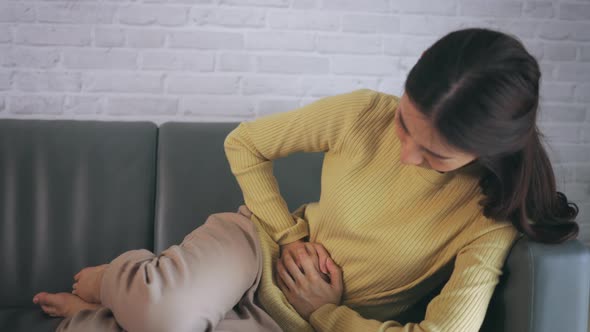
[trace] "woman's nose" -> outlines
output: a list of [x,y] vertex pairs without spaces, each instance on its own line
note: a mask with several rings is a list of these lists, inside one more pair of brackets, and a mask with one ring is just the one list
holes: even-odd
[[402,145],[400,159],[403,164],[412,165],[421,165],[423,162],[423,158],[421,153],[418,147],[407,139]]

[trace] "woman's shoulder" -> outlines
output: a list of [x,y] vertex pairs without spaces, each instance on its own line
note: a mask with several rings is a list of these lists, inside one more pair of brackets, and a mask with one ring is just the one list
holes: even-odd
[[471,226],[470,232],[471,234],[471,238],[469,242],[484,241],[483,239],[489,239],[489,240],[507,244],[511,243],[519,237],[520,233],[514,224],[509,220],[500,220],[486,217],[482,213]]
[[400,97],[394,94],[390,94],[385,92],[368,88],[362,88],[328,97],[328,99],[342,101],[358,101],[360,100],[365,102],[370,110],[381,110],[394,111],[399,101]]

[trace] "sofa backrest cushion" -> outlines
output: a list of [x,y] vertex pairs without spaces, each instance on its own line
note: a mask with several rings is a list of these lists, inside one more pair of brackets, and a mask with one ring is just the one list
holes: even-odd
[[[225,154],[223,143],[226,137],[239,123],[235,122],[211,123],[179,123],[169,122],[160,126],[158,141],[158,174],[155,228],[155,251],[159,252],[174,244],[179,244],[187,234],[204,223],[209,215],[221,212],[237,212],[239,205],[244,204],[242,192],[231,170]],[[321,153],[296,153],[274,161],[274,172],[282,195],[289,207],[290,211],[294,211],[300,204],[319,200],[321,171],[323,157]]]
[[513,246],[503,268],[503,274],[493,296],[481,332],[507,331],[538,332],[565,331],[587,331],[590,287],[590,249],[578,239],[569,240],[557,245],[534,242],[522,236]]
[[111,122],[55,120],[5,120],[0,120],[0,259],[2,271],[0,275],[0,306],[32,306],[32,295],[39,291],[70,291],[73,283],[73,275],[83,267],[107,263],[125,250],[141,248],[153,249],[153,223],[157,126],[148,122]]

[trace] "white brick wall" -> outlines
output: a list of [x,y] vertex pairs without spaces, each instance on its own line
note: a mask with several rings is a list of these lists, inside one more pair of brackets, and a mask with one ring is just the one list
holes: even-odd
[[582,240],[590,244],[590,1],[418,0],[162,0],[108,1],[104,0],[66,1],[2,0],[0,4],[0,118],[78,119],[176,121],[239,121],[270,113],[287,111],[322,97],[365,87],[399,95],[407,74],[425,48],[450,30],[480,25],[518,35],[540,62],[543,72],[540,126],[545,133],[558,177],[558,187],[581,207]]

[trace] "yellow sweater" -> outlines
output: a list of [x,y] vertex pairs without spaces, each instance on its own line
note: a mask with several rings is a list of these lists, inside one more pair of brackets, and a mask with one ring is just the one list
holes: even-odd
[[[399,97],[368,89],[359,90],[324,98],[297,109],[268,115],[240,123],[226,138],[224,147],[231,169],[243,192],[245,203],[253,213],[251,219],[257,226],[263,249],[263,276],[258,290],[259,298],[266,311],[287,331],[385,331],[389,332],[422,331],[475,332],[480,328],[509,250],[520,233],[507,221],[496,221],[484,217],[478,202],[482,197],[478,184],[479,167],[474,164],[452,172],[443,173],[400,163],[400,143],[394,131],[394,116]],[[305,237],[323,245],[343,271],[344,291],[341,305],[327,304],[314,311],[308,323],[295,311],[276,284],[273,275],[280,245]],[[281,195],[273,170],[273,160],[300,151],[325,153],[321,181],[321,195],[319,201],[306,203],[291,213]],[[443,283],[442,292],[430,301],[422,321],[402,323],[396,320],[403,317],[411,307]]]

